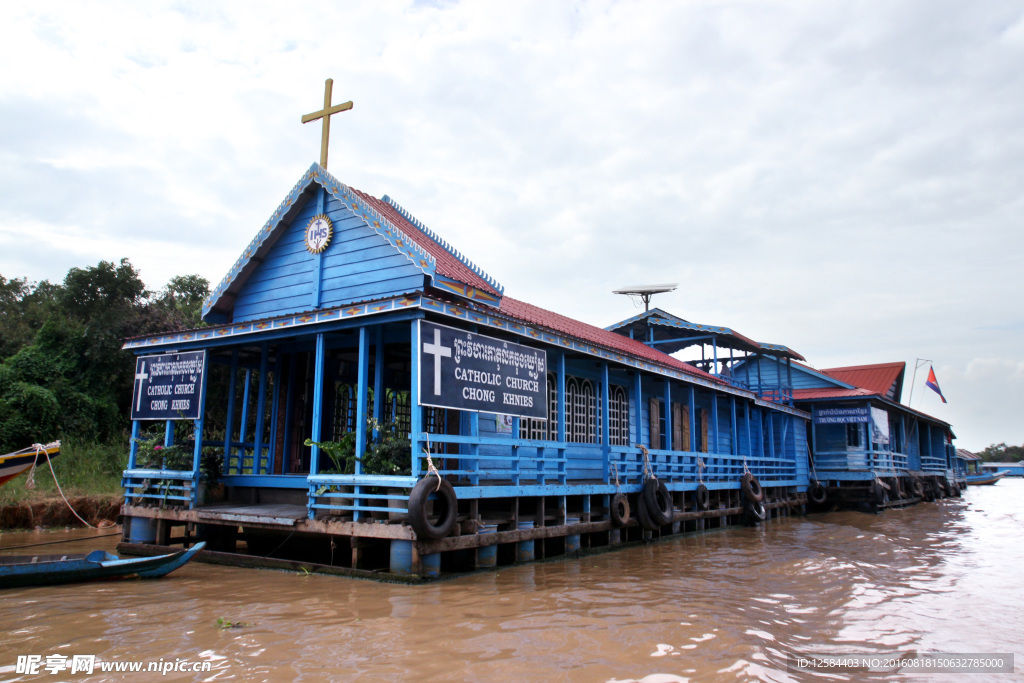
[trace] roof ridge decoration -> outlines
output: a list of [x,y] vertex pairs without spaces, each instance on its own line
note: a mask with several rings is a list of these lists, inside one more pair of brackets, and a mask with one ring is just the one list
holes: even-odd
[[615,330],[646,318],[657,318],[669,320],[674,320],[688,322],[681,318],[667,312],[662,309],[655,307],[618,322],[614,323],[603,328],[607,331],[615,331]]
[[504,287],[493,278],[465,256],[400,205],[388,195],[383,195],[380,200],[391,206],[406,220],[443,248],[497,291],[500,295],[504,295]]
[[202,312],[203,317],[210,313],[217,302],[234,282],[292,209],[296,206],[300,196],[312,183],[317,182],[329,193],[348,208],[369,227],[383,237],[429,277],[435,277],[436,260],[427,250],[367,204],[350,188],[339,181],[315,161],[286,196],[221,281],[210,293],[204,301]]

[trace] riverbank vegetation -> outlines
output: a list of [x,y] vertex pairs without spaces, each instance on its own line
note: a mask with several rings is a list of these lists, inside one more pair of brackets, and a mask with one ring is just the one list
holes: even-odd
[[1024,445],[1020,446],[1009,446],[1005,443],[1000,443],[991,445],[976,454],[985,462],[1017,462],[1024,461]]
[[[25,277],[9,279],[0,274],[0,453],[12,452],[34,444],[62,440],[61,455],[52,462],[59,481],[68,495],[91,495],[117,493],[129,448],[129,419],[135,363],[133,354],[120,348],[126,338],[153,333],[202,327],[201,306],[209,288],[207,280],[196,275],[174,276],[163,290],[149,291],[127,258],[117,263],[102,261],[94,267],[70,269],[61,284],[27,282]],[[25,474],[0,489],[0,505],[57,495],[48,466],[35,472],[36,489],[27,489]]]

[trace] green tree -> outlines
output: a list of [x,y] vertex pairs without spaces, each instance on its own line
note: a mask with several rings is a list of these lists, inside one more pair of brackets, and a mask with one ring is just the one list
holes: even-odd
[[986,462],[1018,462],[1024,459],[1024,446],[1009,446],[1004,442],[996,444],[992,444],[978,453],[982,460]]
[[15,450],[36,441],[50,440],[64,434],[95,440],[107,439],[126,428],[133,386],[134,356],[122,348],[125,339],[145,334],[201,327],[201,309],[210,285],[199,275],[176,276],[159,294],[150,293],[127,258],[117,263],[101,261],[94,267],[72,268],[59,286],[44,282],[32,286],[25,278],[0,279],[0,452]]

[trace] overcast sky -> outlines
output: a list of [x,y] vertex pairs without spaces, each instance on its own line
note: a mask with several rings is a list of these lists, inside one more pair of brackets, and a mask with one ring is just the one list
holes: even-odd
[[388,194],[503,284],[507,294],[602,327],[637,313],[630,300],[610,293],[623,285],[678,282],[677,291],[656,297],[654,304],[693,322],[728,326],[758,341],[787,344],[816,367],[907,361],[906,403],[916,358],[932,359],[947,405],[917,379],[912,406],[953,424],[960,446],[977,451],[993,442],[1024,444],[1024,2],[923,0],[919,2],[281,2],[5,2],[0,12],[0,275],[59,282],[70,267],[129,257],[152,290],[176,275],[197,273],[217,283],[319,152],[320,124],[300,125],[300,116],[322,107],[324,79],[334,78],[334,102],[354,100],[354,110],[334,116],[328,169],[343,182],[377,196]]

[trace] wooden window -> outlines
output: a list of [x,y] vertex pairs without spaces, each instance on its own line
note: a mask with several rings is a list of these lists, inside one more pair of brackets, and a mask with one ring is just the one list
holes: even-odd
[[522,418],[520,422],[520,438],[536,440],[557,440],[557,415],[558,407],[556,378],[554,373],[547,373],[547,380],[548,402],[548,419]]
[[709,414],[707,410],[701,409],[699,412],[698,417],[700,429],[699,451],[705,453],[709,452],[708,447],[709,442],[708,438],[709,424]]
[[847,425],[847,447],[858,448],[861,446],[861,427],[860,423],[851,423]]
[[629,410],[627,394],[623,387],[612,385],[609,391],[609,435],[610,445],[626,446],[630,444],[629,426]]
[[653,449],[658,449],[662,448],[661,431],[661,401],[653,397],[649,399],[648,411],[649,409],[649,447]]
[[566,381],[566,436],[568,442],[577,443],[596,443],[597,426],[598,426],[595,394],[592,381],[569,376]]
[[677,451],[684,451],[688,450],[688,445],[684,440],[683,436],[684,432],[684,405],[673,401],[672,406],[672,419],[671,423],[672,431],[672,442],[671,449]]
[[383,419],[386,421],[390,420],[395,423],[401,433],[406,434],[411,432],[411,411],[409,403],[409,396],[408,392],[400,392],[390,389],[386,390],[386,401],[384,407]]

